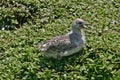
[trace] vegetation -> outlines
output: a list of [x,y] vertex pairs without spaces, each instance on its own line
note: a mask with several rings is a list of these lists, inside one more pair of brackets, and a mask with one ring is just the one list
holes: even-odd
[[[55,80],[119,80],[120,78],[120,27],[120,0],[65,0],[10,0],[0,0],[0,56],[0,80],[42,80],[46,79]],[[71,28],[70,25],[73,19],[80,18],[90,23],[90,25],[88,25],[88,29],[85,29],[86,36],[87,42],[85,49],[81,52],[69,57],[67,57],[60,61],[51,59],[45,59],[43,56],[43,52],[38,51],[38,44],[50,39],[55,36],[64,34],[70,31]]]

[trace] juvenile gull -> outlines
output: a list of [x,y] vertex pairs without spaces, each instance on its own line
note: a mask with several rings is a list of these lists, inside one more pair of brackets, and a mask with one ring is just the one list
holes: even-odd
[[45,52],[44,56],[48,58],[52,58],[59,59],[63,57],[68,56],[80,51],[84,46],[84,45],[86,41],[85,42],[85,37],[84,33],[82,29],[86,27],[86,23],[81,19],[75,19],[72,23],[72,30],[68,33],[64,35],[58,36],[53,38],[47,42],[41,45],[39,45],[39,50],[43,51]]

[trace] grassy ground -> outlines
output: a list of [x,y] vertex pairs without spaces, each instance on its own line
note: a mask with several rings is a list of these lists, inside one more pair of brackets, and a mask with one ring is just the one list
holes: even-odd
[[[43,5],[43,7],[41,7],[41,13],[42,17],[41,18],[37,18],[35,22],[30,24],[25,23],[21,28],[14,30],[11,31],[7,30],[0,31],[0,80],[14,80],[12,79],[19,80],[37,80],[41,79],[42,80],[46,79],[55,80],[110,80],[119,80],[120,78],[120,1],[118,0],[71,0],[67,1],[63,0],[50,0],[52,1],[44,0],[46,1],[41,0],[41,5]],[[43,54],[42,52],[38,51],[37,46],[38,48],[38,43],[44,42],[48,40],[57,35],[65,34],[71,30],[70,24],[74,18],[81,18],[86,21],[90,23],[90,24],[86,30],[85,30],[87,42],[85,49],[84,49],[82,55],[80,51],[79,53],[73,56],[67,57],[60,61],[56,60],[50,60],[44,59]]]

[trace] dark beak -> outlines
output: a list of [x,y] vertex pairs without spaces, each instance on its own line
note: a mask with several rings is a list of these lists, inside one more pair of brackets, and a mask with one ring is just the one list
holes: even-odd
[[86,22],[84,22],[84,25],[90,25],[90,23]]
[[84,24],[83,28],[87,28],[87,27],[89,24],[90,23],[84,22]]

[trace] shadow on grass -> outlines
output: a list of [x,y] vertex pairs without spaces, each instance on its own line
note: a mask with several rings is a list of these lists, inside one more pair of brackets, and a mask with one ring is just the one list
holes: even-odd
[[[64,78],[64,76],[60,76],[66,74],[71,75],[72,78],[74,74],[75,74],[85,77],[88,79],[90,79],[94,78],[96,80],[110,80],[113,75],[111,72],[111,71],[113,71],[108,69],[110,64],[105,63],[99,56],[100,54],[97,53],[98,49],[96,50],[90,51],[91,48],[89,47],[82,51],[70,56],[66,57],[65,57],[61,60],[51,59],[47,59],[42,56],[42,53],[37,50],[35,51],[39,54],[37,58],[39,59],[35,62],[35,66],[33,67],[29,70],[28,65],[30,68],[33,63],[28,64],[22,67],[22,71],[18,74],[20,78],[24,77],[25,76],[29,76],[27,77],[31,79],[33,78],[33,80],[37,80],[38,76],[35,75],[43,76],[42,77],[50,79],[55,74],[61,78],[65,79]],[[99,48],[99,52],[101,50],[103,51],[102,47],[100,50]],[[109,66],[104,66],[107,65]],[[78,66],[77,68],[75,67]],[[27,71],[27,75],[26,73]],[[39,73],[41,74],[38,74]]]
[[[47,68],[52,70],[53,69],[57,72],[63,73],[66,72],[72,72],[72,70],[73,69],[69,69],[71,68],[67,66],[69,65],[72,66],[74,69],[73,70],[78,70],[79,72],[79,70],[74,68],[76,65],[80,65],[80,70],[82,66],[84,65],[87,68],[83,70],[78,73],[82,75],[80,76],[85,76],[89,79],[93,79],[91,78],[93,77],[98,80],[105,79],[110,80],[113,76],[114,75],[110,72],[113,71],[108,69],[110,67],[108,66],[112,64],[108,63],[110,64],[105,63],[105,61],[101,58],[99,53],[96,52],[100,51],[104,51],[107,52],[107,49],[101,48],[96,49],[98,50],[94,50],[89,52],[90,48],[89,47],[85,50],[81,51],[81,53],[79,52],[73,55],[66,57],[65,56],[62,60],[50,59],[42,58],[40,62],[39,61],[39,65],[42,69]],[[104,65],[109,65],[107,66]]]
[[[40,67],[43,68],[47,67],[49,69],[53,69],[57,71],[62,72],[66,71],[65,68],[67,65],[73,65],[80,60],[80,57],[85,54],[83,50],[80,52],[79,52],[67,57],[65,57],[60,60],[55,59],[51,58],[50,59],[46,58],[43,57],[40,61],[39,64]],[[81,63],[83,62],[78,62]]]

